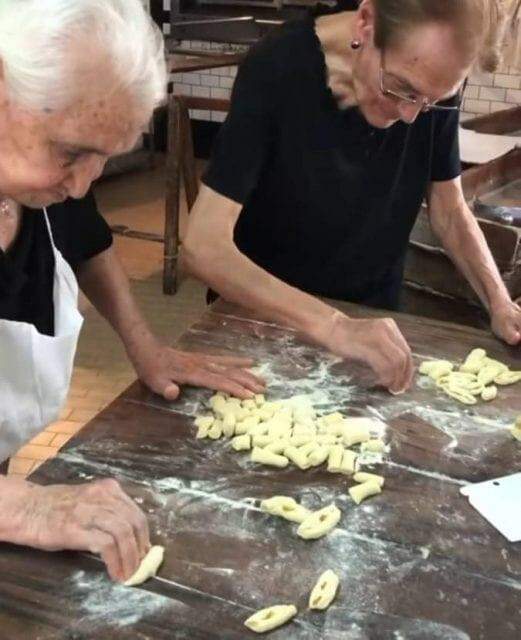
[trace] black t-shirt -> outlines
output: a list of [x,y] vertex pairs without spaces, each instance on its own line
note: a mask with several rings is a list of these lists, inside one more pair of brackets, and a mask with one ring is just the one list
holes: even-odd
[[[14,244],[6,254],[0,250],[0,318],[10,320],[31,323],[43,334],[54,335],[53,289],[54,267],[54,257],[44,216],[41,210],[23,209],[20,229]],[[47,208],[55,244],[74,271],[83,262],[107,249],[113,243],[110,229],[98,211],[93,194],[89,193],[86,197],[80,200],[70,199],[62,203]]]
[[384,131],[371,127],[356,107],[340,111],[327,84],[324,55],[314,29],[314,18],[284,24],[251,50],[239,70],[233,91],[231,109],[217,139],[212,159],[203,178],[204,183],[217,192],[244,205],[235,229],[235,240],[239,249],[257,264],[288,283],[308,292],[333,298],[362,302],[371,300],[379,290],[400,281],[408,238],[430,181],[444,181],[457,177],[460,172],[457,111],[421,113],[412,125],[399,122]]

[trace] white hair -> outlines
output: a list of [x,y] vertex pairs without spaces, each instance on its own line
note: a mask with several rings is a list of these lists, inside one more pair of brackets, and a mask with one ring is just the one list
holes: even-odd
[[[151,111],[165,96],[167,78],[163,37],[145,10],[141,0],[0,0],[0,62],[9,99],[29,109],[57,109],[69,107],[78,97],[79,90],[85,94],[87,78],[99,72],[100,79],[109,72],[107,68],[95,69],[100,60],[110,61],[110,89],[126,89],[131,97]],[[82,84],[82,77],[76,77],[79,59],[82,67],[90,72]],[[78,58],[78,48],[75,44],[83,47]]]

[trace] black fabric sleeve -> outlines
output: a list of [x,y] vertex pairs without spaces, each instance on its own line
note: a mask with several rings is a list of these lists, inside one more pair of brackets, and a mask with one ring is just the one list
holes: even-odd
[[430,177],[431,181],[445,181],[453,179],[457,177],[461,174],[461,168],[459,144],[459,111],[433,112],[434,124],[433,152]]
[[90,191],[83,199],[69,199],[62,203],[52,205],[47,209],[55,243],[64,257],[74,270],[83,262],[104,251],[112,245],[112,234],[108,225],[99,212],[93,193]]
[[263,42],[261,46],[253,47],[239,69],[232,93],[230,111],[218,134],[209,165],[202,179],[207,186],[224,196],[238,203],[244,204],[257,183],[261,171],[268,154],[273,125],[273,113],[276,96],[274,75],[276,77],[267,43]]

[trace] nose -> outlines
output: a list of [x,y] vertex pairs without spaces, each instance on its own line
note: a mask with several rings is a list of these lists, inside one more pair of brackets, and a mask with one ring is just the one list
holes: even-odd
[[415,121],[419,114],[422,110],[422,104],[417,104],[402,102],[399,106],[400,119],[407,124],[411,124]]
[[93,181],[100,176],[106,163],[106,158],[93,155],[84,159],[75,166],[64,184],[70,197],[80,199],[84,197],[88,191]]

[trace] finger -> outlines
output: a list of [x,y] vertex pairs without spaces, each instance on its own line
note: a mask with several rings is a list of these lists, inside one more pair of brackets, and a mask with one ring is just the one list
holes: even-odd
[[189,381],[192,385],[206,387],[217,391],[221,391],[230,395],[243,399],[249,399],[253,398],[255,394],[252,390],[245,387],[240,383],[221,374],[213,373],[204,369],[191,372]]
[[135,537],[133,527],[125,518],[122,514],[114,514],[109,511],[105,511],[102,515],[97,517],[95,523],[97,528],[111,536],[115,541],[119,555],[123,574],[123,580],[130,578],[137,569],[139,565],[141,557],[139,552],[137,538]]
[[86,548],[92,553],[100,555],[106,566],[111,579],[118,582],[124,580],[124,575],[121,560],[115,540],[112,536],[98,529],[92,529],[90,530],[82,530],[78,537],[78,544],[79,548]]
[[249,389],[255,393],[262,393],[265,389],[265,384],[261,383],[252,373],[246,370],[238,368],[227,368],[217,367],[214,365],[210,365],[209,369],[214,372],[238,383],[242,386]]
[[175,382],[169,381],[171,382],[167,383],[163,390],[162,395],[166,400],[171,401],[175,400],[179,397],[180,390],[179,386],[174,383]]
[[136,538],[138,542],[139,553],[141,559],[148,552],[151,546],[148,521],[144,513],[135,503],[132,498],[125,493],[119,486],[118,497],[124,505],[126,517],[133,527]]
[[231,356],[216,356],[204,354],[205,359],[212,361],[223,366],[232,367],[249,368],[255,366],[255,361],[251,358]]

